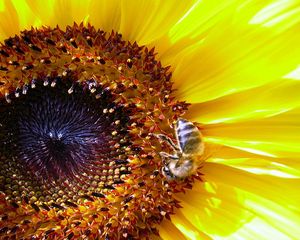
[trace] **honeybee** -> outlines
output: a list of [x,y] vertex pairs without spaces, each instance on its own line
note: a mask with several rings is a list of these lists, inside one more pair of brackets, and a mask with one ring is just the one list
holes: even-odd
[[175,125],[175,133],[177,141],[177,144],[174,143],[171,138],[163,134],[158,134],[157,137],[164,142],[166,142],[175,152],[174,154],[170,154],[165,152],[159,152],[163,162],[162,172],[168,181],[177,180],[182,180],[191,175],[194,174],[203,161],[202,157],[204,150],[204,145],[201,132],[199,130],[193,123],[185,119],[179,118]]

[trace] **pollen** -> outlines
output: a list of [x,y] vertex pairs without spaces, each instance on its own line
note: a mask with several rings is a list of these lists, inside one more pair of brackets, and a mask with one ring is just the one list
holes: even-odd
[[159,155],[163,147],[154,135],[160,133],[172,135],[172,123],[186,112],[188,103],[177,101],[174,95],[169,67],[163,67],[155,57],[155,48],[151,49],[123,40],[121,35],[115,32],[107,33],[94,27],[74,24],[61,31],[60,27],[25,30],[17,36],[6,39],[0,49],[0,219],[0,238],[13,239],[77,239],[83,236],[89,239],[149,239],[150,234],[158,234],[156,227],[164,218],[169,219],[179,205],[172,193],[180,192],[190,187],[195,177],[188,178],[179,183],[168,183],[161,172],[162,161]]

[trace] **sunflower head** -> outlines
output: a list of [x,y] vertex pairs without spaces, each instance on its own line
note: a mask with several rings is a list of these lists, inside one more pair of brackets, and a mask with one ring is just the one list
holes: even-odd
[[[188,105],[175,99],[172,90],[171,73],[156,60],[154,51],[123,40],[120,34],[113,32],[109,34],[89,26],[75,25],[63,31],[59,28],[44,28],[21,32],[20,36],[7,39],[2,47],[1,98],[1,188],[3,199],[1,206],[5,211],[4,216],[6,229],[2,231],[4,235],[22,237],[79,236],[87,234],[84,226],[88,225],[91,236],[98,235],[115,239],[131,236],[135,238],[146,236],[150,232],[155,232],[155,225],[161,222],[164,217],[169,217],[179,205],[173,197],[173,193],[190,186],[190,178],[180,184],[170,184],[165,180],[160,171],[162,164],[159,154],[162,146],[154,134],[160,132],[170,133],[172,123],[186,111]],[[38,229],[34,234],[31,229]]]
[[0,34],[0,156],[0,239],[237,239],[297,239],[299,235],[298,187],[299,183],[299,122],[299,30],[299,5],[297,1],[185,1],[120,1],[36,1],[0,1]]

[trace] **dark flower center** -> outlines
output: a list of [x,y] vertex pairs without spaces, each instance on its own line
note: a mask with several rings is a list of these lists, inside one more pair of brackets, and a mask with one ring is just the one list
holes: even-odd
[[[45,81],[37,81],[34,88],[29,88],[27,94],[14,99],[11,104],[6,103],[3,99],[2,103],[6,108],[2,116],[11,116],[0,122],[6,130],[5,136],[14,136],[0,145],[10,149],[10,156],[18,158],[20,163],[26,165],[34,172],[36,176],[45,179],[50,178],[54,179],[80,176],[84,173],[91,175],[97,174],[101,174],[102,168],[96,167],[99,162],[106,162],[108,166],[111,159],[116,158],[117,154],[111,148],[111,144],[114,140],[113,131],[119,131],[122,126],[125,130],[127,124],[125,115],[119,118],[125,111],[124,107],[115,106],[109,103],[107,99],[109,92],[105,91],[98,87],[97,91],[99,95],[97,100],[91,93],[88,88],[85,89],[71,80],[61,79],[55,79],[56,83],[55,87],[51,87],[50,85],[44,86]],[[103,113],[103,110],[110,104],[114,112],[110,114]],[[117,138],[122,138],[124,134],[119,133]],[[114,124],[115,120],[121,123],[117,126]],[[46,81],[54,82],[49,79]],[[67,92],[71,89],[72,93]]]

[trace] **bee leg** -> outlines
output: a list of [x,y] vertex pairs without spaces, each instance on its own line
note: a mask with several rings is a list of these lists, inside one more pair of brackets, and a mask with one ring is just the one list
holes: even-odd
[[159,155],[164,159],[174,160],[178,160],[180,158],[176,155],[172,155],[165,152],[160,152]]
[[173,142],[171,138],[163,134],[157,134],[156,136],[163,141],[169,144],[169,146],[171,146],[176,152],[180,152],[180,150],[178,146]]
[[179,157],[176,155],[171,155],[165,152],[160,152],[159,155],[161,156],[162,160],[164,166],[166,166],[172,161],[178,161]]

